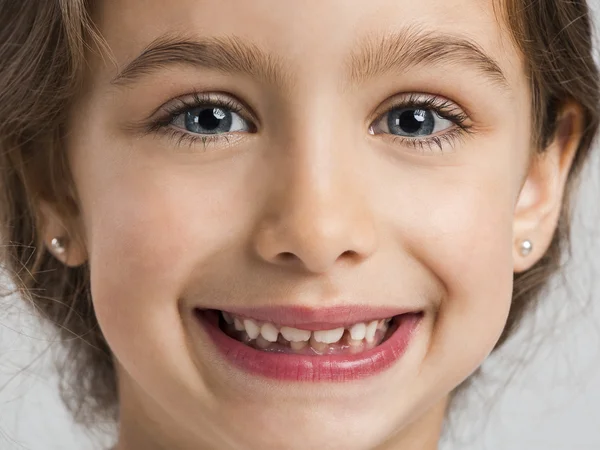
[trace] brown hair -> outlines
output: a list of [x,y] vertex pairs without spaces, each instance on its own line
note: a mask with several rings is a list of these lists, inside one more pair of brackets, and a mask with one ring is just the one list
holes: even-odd
[[[62,377],[61,394],[76,422],[90,426],[100,420],[116,421],[118,417],[118,395],[112,356],[96,320],[90,294],[88,265],[68,269],[46,250],[40,231],[42,224],[38,206],[41,199],[52,202],[65,218],[77,215],[77,197],[61,143],[69,108],[81,85],[89,45],[101,42],[90,19],[86,0],[0,0],[0,158],[0,194],[1,234],[4,241],[2,258],[19,295],[23,296],[32,307],[55,326],[67,352],[60,370]],[[599,75],[592,56],[592,33],[591,20],[586,0],[503,0],[503,20],[524,57],[527,74],[531,81],[534,117],[533,137],[537,148],[543,149],[555,133],[557,116],[562,104],[569,99],[579,103],[584,111],[585,130],[569,179],[569,191],[588,156],[600,119]],[[498,346],[506,340],[525,313],[535,302],[550,276],[559,268],[563,249],[569,238],[569,196],[567,191],[562,215],[549,251],[531,270],[514,276],[513,299],[509,319]]]

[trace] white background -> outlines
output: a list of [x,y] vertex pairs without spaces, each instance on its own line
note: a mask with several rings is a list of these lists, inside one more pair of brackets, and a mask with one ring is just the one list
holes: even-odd
[[[566,276],[558,278],[542,305],[503,351],[492,356],[484,365],[484,371],[464,397],[458,399],[452,419],[448,426],[442,450],[600,450],[600,306],[599,301],[600,255],[600,159],[596,156],[585,175],[575,214],[573,258],[567,263]],[[100,436],[91,437],[70,423],[68,416],[58,401],[55,377],[50,363],[52,346],[51,337],[41,335],[38,324],[21,304],[10,298],[0,300],[0,450],[64,450],[101,449],[103,444]],[[590,0],[599,18],[600,0]]]

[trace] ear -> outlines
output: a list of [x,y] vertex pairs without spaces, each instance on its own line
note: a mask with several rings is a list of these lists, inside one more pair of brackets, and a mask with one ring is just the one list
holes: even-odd
[[43,201],[39,204],[42,221],[42,238],[48,250],[53,256],[64,264],[70,267],[76,267],[82,265],[87,259],[87,253],[85,245],[79,234],[75,232],[75,225],[73,224],[69,227],[54,208],[47,202]]
[[[562,208],[566,185],[573,161],[580,143],[583,129],[583,113],[581,107],[574,103],[566,103],[558,114],[556,130],[553,140],[543,152],[537,152],[532,161],[523,187],[516,205],[513,228],[513,233],[515,240],[513,253],[514,267],[514,272],[523,272],[532,267],[547,251],[552,241],[558,222]],[[533,244],[530,252],[522,252],[522,243],[527,240]]]

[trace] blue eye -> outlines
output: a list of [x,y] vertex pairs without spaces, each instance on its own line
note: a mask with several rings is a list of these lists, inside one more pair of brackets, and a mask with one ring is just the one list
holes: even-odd
[[249,125],[240,115],[226,108],[211,106],[203,106],[189,109],[173,118],[172,125],[194,134],[207,135],[215,135],[249,130]]
[[424,109],[412,107],[405,107],[401,108],[395,108],[389,111],[385,114],[371,127],[374,134],[383,133],[412,138],[426,137],[432,135],[450,128],[455,124],[451,121],[443,118],[435,112],[429,109]]

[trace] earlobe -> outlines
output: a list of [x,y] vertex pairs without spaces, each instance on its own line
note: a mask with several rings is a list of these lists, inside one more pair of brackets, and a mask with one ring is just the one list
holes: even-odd
[[581,108],[578,104],[568,103],[562,109],[557,119],[555,136],[544,150],[534,155],[522,189],[519,196],[515,210],[513,233],[515,239],[513,252],[514,272],[521,272],[529,269],[545,254],[551,243],[562,211],[566,185],[577,150],[581,141],[583,118],[583,113]]
[[87,253],[84,245],[75,233],[69,231],[69,229],[61,219],[56,211],[46,202],[39,203],[43,223],[42,230],[42,235],[45,246],[53,256],[64,264],[70,267],[76,267],[82,265],[87,259]]

